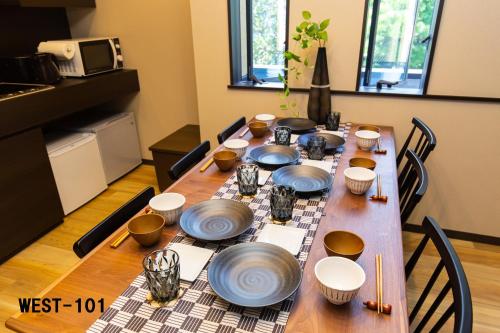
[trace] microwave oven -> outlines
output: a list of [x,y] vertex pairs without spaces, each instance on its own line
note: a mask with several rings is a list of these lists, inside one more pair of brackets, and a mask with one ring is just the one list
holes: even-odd
[[104,37],[102,38],[88,38],[64,40],[57,40],[41,42],[38,47],[38,52],[46,52],[54,54],[58,61],[59,71],[62,76],[71,77],[83,77],[116,70],[123,68],[123,58],[119,39],[115,37]]

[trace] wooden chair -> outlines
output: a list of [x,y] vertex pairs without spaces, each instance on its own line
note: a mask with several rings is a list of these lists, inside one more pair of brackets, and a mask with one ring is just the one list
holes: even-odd
[[154,188],[150,186],[145,189],[106,218],[74,243],[73,250],[78,257],[82,258],[108,237],[121,226],[146,206],[151,198],[155,195]]
[[448,280],[428,310],[418,324],[414,332],[421,332],[427,324],[439,306],[450,290],[452,291],[453,301],[452,303],[431,329],[425,329],[426,332],[438,332],[451,316],[454,313],[454,325],[453,332],[458,333],[467,333],[472,332],[473,318],[473,311],[470,291],[466,276],[459,258],[444,232],[433,218],[426,216],[423,221],[422,226],[425,233],[424,237],[409,260],[405,267],[407,281],[425,248],[430,238],[440,255],[440,260],[411,313],[409,319],[410,324],[412,324],[439,276],[443,268],[445,268],[448,276]]
[[192,150],[173,165],[171,167],[168,172],[170,178],[174,180],[179,180],[180,176],[189,170],[193,165],[198,163],[205,157],[206,153],[210,151],[210,141],[205,141]]
[[246,124],[246,117],[242,117],[229,126],[220,133],[217,136],[218,143],[221,144],[225,141],[237,131]]
[[398,178],[401,218],[401,223],[405,224],[415,207],[420,201],[427,190],[428,182],[428,175],[424,164],[414,151],[409,148],[406,152],[407,161],[403,169],[403,171]]
[[399,167],[413,138],[413,134],[414,135],[417,128],[420,130],[421,134],[413,151],[416,152],[417,156],[424,162],[435,147],[437,143],[436,138],[432,130],[422,121],[418,118],[414,117],[412,120],[413,125],[414,125],[410,133],[397,157],[397,166]]

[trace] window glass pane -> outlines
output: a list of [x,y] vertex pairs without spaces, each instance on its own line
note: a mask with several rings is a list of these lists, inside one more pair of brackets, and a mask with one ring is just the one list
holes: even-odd
[[252,44],[253,58],[253,73],[257,78],[269,81],[277,81],[278,73],[283,73],[284,62],[283,53],[285,47],[286,33],[286,0],[252,0],[252,35],[253,39]]
[[370,85],[374,85],[378,80],[399,81],[404,79],[406,69],[406,65],[409,55],[413,31],[413,26],[417,1],[415,0],[382,0],[380,6],[375,43],[372,67],[372,75],[370,79]]
[[241,72],[242,78],[246,77],[248,74],[247,48],[247,32],[246,1],[248,0],[240,0],[240,30],[241,64]]
[[374,87],[381,81],[398,82],[395,88],[414,89],[420,90],[423,86],[423,78],[425,78],[426,63],[430,49],[433,31],[435,10],[438,4],[438,0],[369,0],[366,16],[365,36],[362,53],[362,61],[360,65],[360,86]]

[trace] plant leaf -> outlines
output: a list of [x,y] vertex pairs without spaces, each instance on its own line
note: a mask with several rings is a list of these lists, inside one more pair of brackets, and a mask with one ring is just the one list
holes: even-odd
[[278,78],[280,82],[284,82],[284,77],[280,74],[282,73],[278,73]]
[[308,11],[304,11],[303,10],[302,15],[305,20],[307,20],[311,19],[311,13]]
[[296,41],[300,41],[301,39],[301,34],[297,33],[298,34],[294,34],[292,38],[292,39]]
[[309,61],[307,57],[304,59],[304,65],[307,66],[309,65]]
[[309,24],[307,21],[304,21],[300,23],[298,27],[299,28],[303,31],[306,30]]
[[307,40],[302,40],[301,43],[301,47],[302,49],[306,49],[309,45],[309,41]]
[[296,26],[296,32],[301,33],[303,31],[300,26]]
[[330,19],[327,19],[323,20],[320,24],[320,30],[324,30],[328,27],[330,23]]
[[327,31],[320,31],[318,34],[319,39],[326,41],[328,41],[328,35]]
[[281,110],[288,110],[288,108],[287,104],[281,104],[280,107]]
[[288,86],[287,86],[284,91],[285,96],[287,96],[287,98],[290,94],[290,90]]

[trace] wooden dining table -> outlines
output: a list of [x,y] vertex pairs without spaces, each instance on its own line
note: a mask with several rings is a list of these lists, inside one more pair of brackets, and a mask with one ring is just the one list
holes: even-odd
[[[302,281],[286,326],[286,332],[408,332],[408,323],[403,253],[397,178],[396,155],[393,128],[381,126],[381,143],[388,153],[384,155],[358,150],[354,133],[358,125],[352,124],[336,173],[333,186],[320,222],[304,269]],[[69,272],[60,278],[41,293],[40,297],[59,298],[65,303],[74,303],[79,298],[85,299],[92,298],[96,300],[103,298],[106,308],[123,292],[142,270],[141,261],[153,248],[143,248],[130,237],[115,250],[109,244],[127,229],[125,224],[85,257]],[[366,274],[366,280],[355,299],[341,306],[330,304],[321,294],[314,272],[315,263],[327,256],[323,244],[323,236],[331,230],[348,230],[364,238],[365,248],[357,263],[362,266]],[[7,320],[6,327],[19,332],[83,332],[101,315],[100,311],[78,313],[76,306],[68,307],[59,307],[58,312],[38,313],[17,313]],[[187,199],[185,208],[211,197],[235,171],[221,172],[214,163],[202,174],[199,169],[212,156],[209,155],[165,191],[182,193]],[[368,200],[369,196],[377,193],[375,183],[365,195],[354,195],[346,188],[343,172],[352,157],[369,157],[377,162],[375,171],[381,176],[383,193],[388,197],[387,203]],[[392,305],[392,313],[387,315],[368,310],[362,303],[368,300],[376,300],[376,271],[375,254],[383,254],[383,302]],[[165,247],[179,231],[178,224],[164,228],[161,241],[155,248]],[[248,131],[243,137],[250,143],[247,153],[252,149],[263,144],[266,138],[254,138]],[[238,138],[244,127],[232,137]]]

